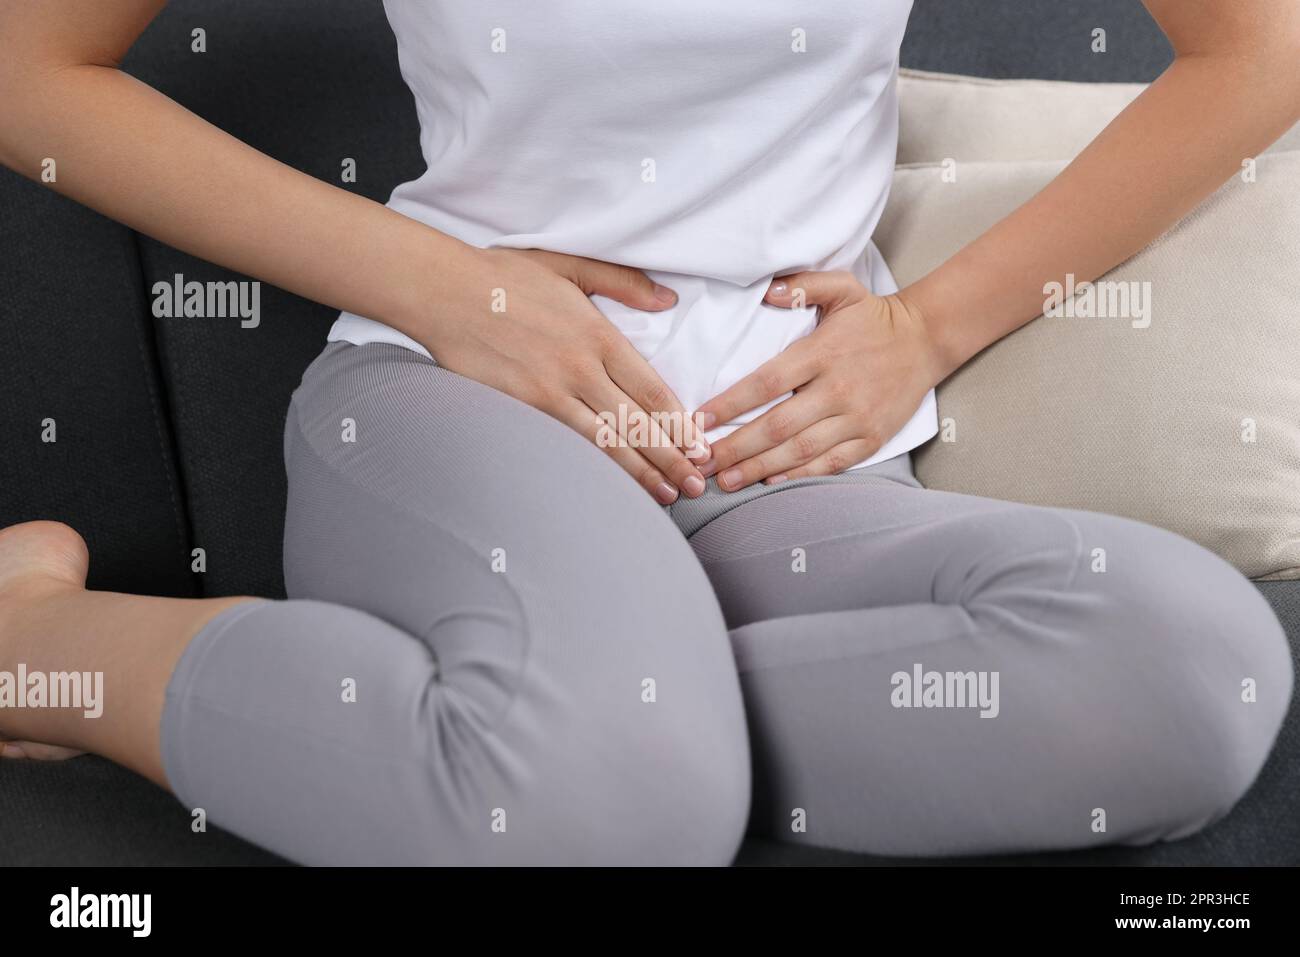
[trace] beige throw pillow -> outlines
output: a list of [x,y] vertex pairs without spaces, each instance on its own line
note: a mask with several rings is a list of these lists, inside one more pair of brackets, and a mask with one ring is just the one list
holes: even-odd
[[[1236,178],[1151,247],[1105,277],[1092,311],[1110,318],[1040,318],[979,354],[938,389],[941,435],[914,454],[918,478],[929,488],[1124,515],[1173,530],[1214,550],[1252,578],[1300,579],[1300,152],[1261,156],[1254,184]],[[923,275],[1043,187],[1066,164],[1062,161],[977,162],[961,161],[956,182],[944,182],[941,165],[899,169],[876,241],[901,285]]]

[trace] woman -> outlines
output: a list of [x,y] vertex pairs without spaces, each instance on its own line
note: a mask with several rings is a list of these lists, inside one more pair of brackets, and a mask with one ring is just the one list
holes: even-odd
[[1122,518],[924,491],[911,473],[909,451],[935,434],[934,386],[976,353],[1042,311],[1045,281],[1099,276],[1150,242],[1300,118],[1300,9],[1289,1],[1146,0],[1178,52],[1173,66],[1047,189],[924,279],[899,291],[870,239],[887,196],[896,139],[895,69],[911,0],[839,0],[793,14],[784,4],[462,4],[392,0],[386,6],[420,116],[428,171],[381,206],[287,168],[236,141],[114,68],[163,0],[9,1],[0,7],[0,159],[31,177],[56,157],[58,190],[165,242],[345,311],[293,397],[284,438],[289,484],[284,563],[289,600],[179,600],[85,591],[86,547],[69,527],[37,521],[0,531],[0,669],[103,671],[107,706],[98,721],[64,710],[0,712],[11,757],[97,752],[144,774],[229,829],[302,863],[727,863],[751,823],[787,839],[882,854],[940,855],[1137,843],[1185,836],[1224,814],[1255,779],[1281,723],[1293,682],[1285,637],[1261,595],[1222,560],[1176,535]]

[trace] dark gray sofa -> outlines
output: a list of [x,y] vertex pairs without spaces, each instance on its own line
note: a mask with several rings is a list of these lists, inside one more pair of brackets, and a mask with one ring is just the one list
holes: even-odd
[[[264,286],[260,328],[245,331],[235,322],[153,318],[147,290],[176,273],[203,280],[231,278],[228,273],[146,238],[0,169],[0,526],[35,518],[59,519],[76,527],[91,545],[91,587],[173,596],[284,595],[279,555],[284,493],[280,431],[290,392],[320,347],[334,313],[327,308]],[[382,201],[395,184],[422,171],[413,104],[399,77],[393,41],[378,0],[174,0],[131,52],[125,68],[230,132],[301,170],[336,183],[342,157],[357,159],[359,192]],[[279,859],[220,830],[194,835],[184,808],[150,783],[95,757],[63,763],[0,762],[0,864],[267,864]],[[903,53],[904,65],[947,72],[1105,81],[1152,79],[1169,60],[1170,50],[1137,0],[917,0]],[[1227,819],[1191,839],[1165,846],[998,859],[1009,864],[1293,864],[1300,860],[1300,733],[1294,706],[1275,752],[1251,793]],[[902,863],[784,845],[755,836],[741,850],[740,864]],[[1300,641],[1300,582],[1261,584],[1294,642]],[[49,416],[59,421],[58,445],[39,442],[40,421]],[[1108,30],[1109,53],[1092,54],[1089,33],[1098,25]],[[190,573],[190,549],[207,549],[207,573]],[[207,30],[207,53],[190,52],[190,31]]]

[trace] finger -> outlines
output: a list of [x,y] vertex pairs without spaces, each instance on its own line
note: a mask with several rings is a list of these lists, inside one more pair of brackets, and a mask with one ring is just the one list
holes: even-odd
[[587,438],[608,455],[661,505],[670,505],[679,497],[678,489],[668,481],[665,475],[638,451],[617,440],[610,441],[610,432],[594,410],[581,400],[575,399],[556,418]]
[[674,291],[654,281],[642,270],[589,258],[544,252],[543,260],[555,271],[575,284],[587,295],[602,295],[634,308],[647,311],[659,311],[672,307],[678,300]]
[[636,350],[624,336],[617,334],[604,358],[606,370],[612,382],[625,393],[642,409],[657,413],[667,413],[660,420],[669,427],[670,445],[678,446],[693,463],[702,463],[711,457],[712,450],[701,429],[693,422],[676,396],[650,364]]
[[718,484],[724,491],[733,492],[773,476],[787,475],[793,470],[814,460],[843,442],[852,435],[852,421],[848,415],[822,419],[785,442],[738,463],[718,475]]
[[[715,473],[720,473],[737,464],[779,446],[788,440],[801,441],[803,431],[829,415],[828,404],[813,387],[779,403],[760,416],[713,444],[713,456],[700,467],[706,478]],[[812,449],[804,459],[810,459],[824,449]]]
[[705,491],[705,480],[699,470],[676,445],[673,437],[660,428],[659,423],[611,380],[588,382],[579,397],[598,414],[608,428],[617,432],[619,438],[646,458],[666,476],[668,481],[688,497],[697,497]]
[[670,505],[677,501],[680,496],[679,490],[647,459],[638,450],[622,445],[614,445],[603,450],[622,468],[638,482],[652,497],[659,505]]
[[841,473],[875,454],[879,447],[865,440],[855,439],[837,445],[809,462],[772,477],[771,484],[808,477],[833,475]]
[[787,308],[800,308],[806,306],[821,306],[825,310],[837,308],[867,292],[854,275],[845,271],[820,272],[816,271],[806,271],[773,279],[764,298],[766,303]]
[[809,337],[798,340],[777,356],[766,362],[757,369],[702,405],[695,413],[694,420],[701,429],[706,430],[731,421],[742,414],[765,405],[806,384],[813,378],[818,368],[818,354]]

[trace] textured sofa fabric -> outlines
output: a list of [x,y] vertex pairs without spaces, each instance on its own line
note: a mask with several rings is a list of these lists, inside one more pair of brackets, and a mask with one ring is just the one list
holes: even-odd
[[[0,379],[3,401],[0,413],[0,526],[37,518],[60,519],[76,527],[88,541],[93,557],[89,586],[172,596],[195,594],[187,563],[188,521],[178,483],[177,462],[139,271],[136,236],[130,231],[0,167]],[[40,441],[49,422],[57,441]]]
[[[279,557],[284,490],[280,429],[290,393],[323,339],[334,312],[264,285],[259,328],[241,329],[237,320],[156,319],[149,309],[150,287],[177,274],[202,281],[232,278],[227,272],[150,241],[0,169],[0,373],[6,409],[0,419],[0,525],[41,517],[67,520],[90,541],[92,587],[168,595],[283,594]],[[343,186],[382,201],[395,184],[422,172],[413,105],[398,72],[395,45],[377,0],[173,0],[128,56],[125,68],[198,113],[283,161],[338,185],[342,160],[356,159],[359,180]],[[215,828],[194,835],[187,810],[150,783],[97,758],[55,764],[0,763],[0,864],[273,864],[277,858]],[[1167,63],[1170,51],[1136,0],[917,0],[902,55],[910,67],[1000,77],[1148,81]],[[1295,863],[1300,860],[1300,831],[1292,796],[1300,791],[1300,733],[1294,706],[1276,750],[1253,791],[1229,818],[1187,841],[1157,847],[1036,856],[1034,863]],[[878,861],[755,838],[742,851],[740,863],[852,864]],[[1260,586],[1300,642],[1300,581]],[[207,552],[207,573],[190,573],[190,551],[199,546]],[[199,26],[207,32],[207,53],[191,53],[190,33]],[[43,418],[56,419],[59,442],[38,441]],[[1108,53],[1091,53],[1091,31],[1107,29]]]

